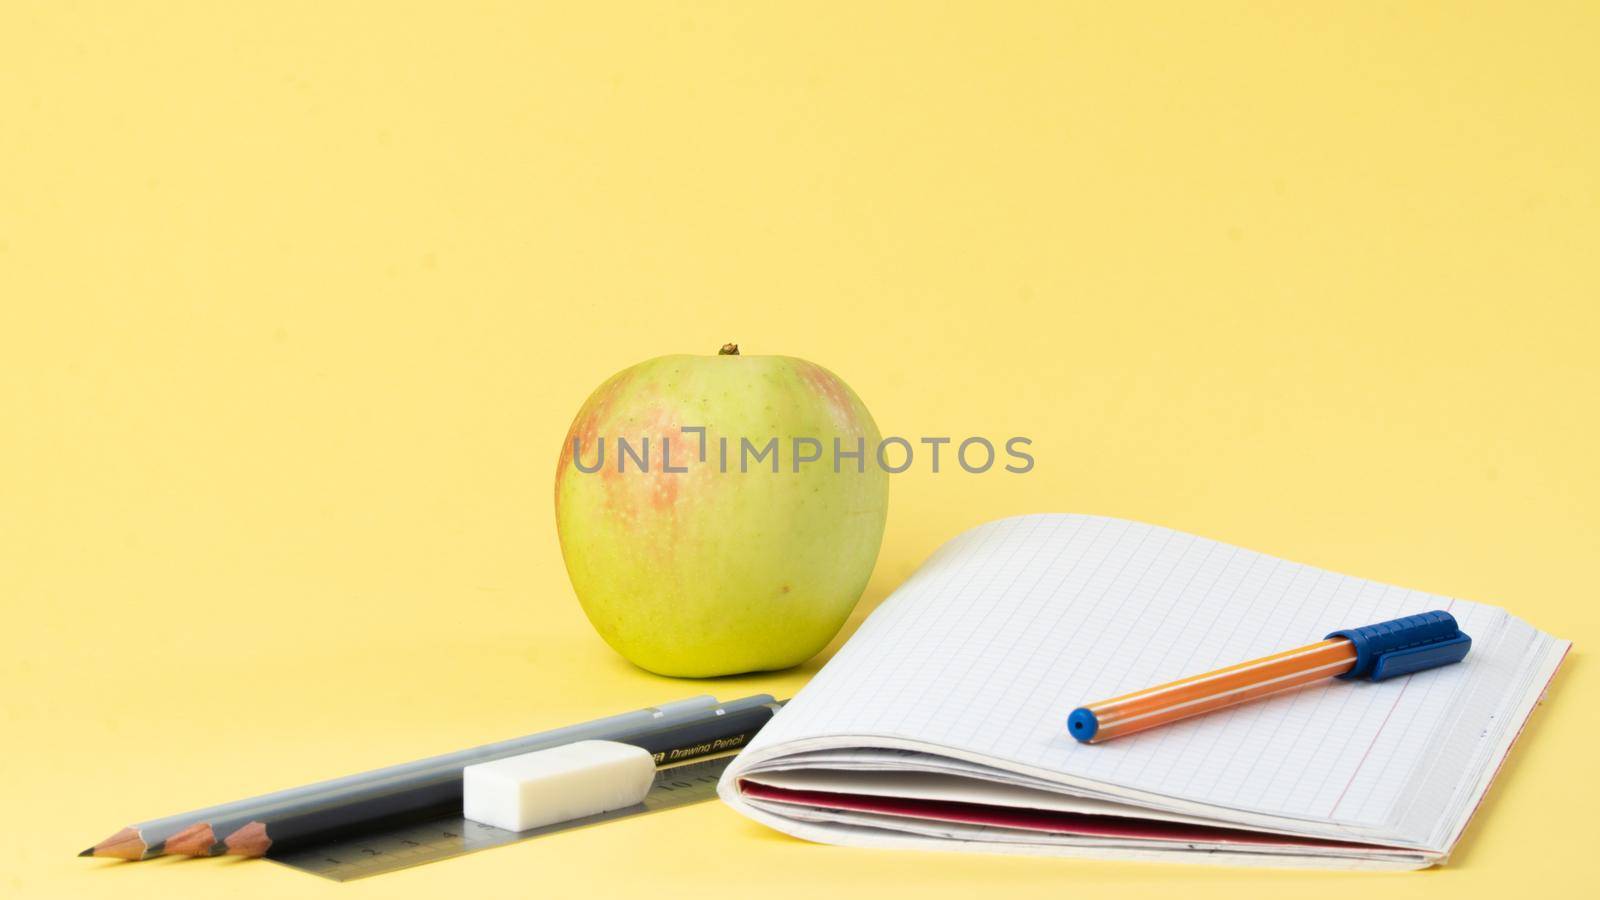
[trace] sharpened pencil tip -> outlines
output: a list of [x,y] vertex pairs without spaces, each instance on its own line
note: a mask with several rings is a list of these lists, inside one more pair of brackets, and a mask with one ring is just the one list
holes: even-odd
[[168,837],[163,843],[166,852],[191,856],[203,856],[216,855],[213,849],[217,841],[209,823],[202,822],[190,826]]
[[80,857],[90,857],[94,855],[94,847],[90,847],[82,851],[77,855]]
[[138,830],[128,826],[91,848],[86,855],[97,857],[109,857],[130,860],[140,860],[146,858],[148,847],[142,839]]
[[224,845],[228,854],[237,856],[256,857],[264,856],[273,843],[268,834],[266,825],[258,821],[253,821],[238,829],[224,839]]

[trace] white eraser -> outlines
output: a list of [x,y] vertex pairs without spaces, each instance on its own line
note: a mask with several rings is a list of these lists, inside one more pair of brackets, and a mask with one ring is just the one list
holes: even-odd
[[631,806],[645,799],[655,776],[654,758],[647,750],[633,745],[590,739],[463,768],[463,816],[469,820],[512,831],[522,831]]

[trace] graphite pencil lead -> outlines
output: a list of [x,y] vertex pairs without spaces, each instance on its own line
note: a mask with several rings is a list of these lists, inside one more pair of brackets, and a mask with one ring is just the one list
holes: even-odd
[[93,846],[82,851],[77,855],[80,857],[89,857],[93,856],[95,851]]

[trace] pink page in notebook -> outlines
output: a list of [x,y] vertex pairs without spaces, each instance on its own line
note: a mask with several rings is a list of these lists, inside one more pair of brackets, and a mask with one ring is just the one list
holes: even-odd
[[746,797],[770,802],[908,818],[1091,837],[1172,842],[1349,848],[1366,848],[1374,845],[1295,837],[1253,831],[1116,816],[1093,815],[960,802],[797,790],[744,781],[739,788]]

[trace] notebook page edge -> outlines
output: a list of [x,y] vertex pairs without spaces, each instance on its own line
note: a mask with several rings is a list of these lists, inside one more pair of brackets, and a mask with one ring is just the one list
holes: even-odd
[[[1097,525],[1100,533],[1113,526],[1120,527],[1123,533],[1135,528],[1145,535],[1177,536],[1273,562],[1288,562],[1264,554],[1157,526],[1111,517],[1072,513],[1036,513],[1009,517],[979,524],[946,541],[929,556],[927,561],[870,616],[858,634],[835,659],[844,656],[852,644],[860,643],[856,657],[870,657],[874,648],[866,647],[863,636],[882,641],[886,635],[872,633],[870,626],[901,602],[906,601],[906,589],[934,575],[928,570],[954,562],[953,558],[983,545],[985,539],[994,535],[1015,536],[1030,524],[1036,530],[1043,525],[1063,526],[1075,523],[1079,530],[1089,524]],[[1253,812],[1232,807],[1197,802],[1156,792],[1140,791],[1047,768],[1032,767],[1018,760],[953,752],[956,748],[933,740],[913,741],[923,752],[974,759],[984,765],[1015,771],[1024,769],[1053,781],[1067,783],[1078,781],[1114,796],[1125,796],[1153,808],[1174,809],[1193,808],[1208,814],[1226,814],[1229,821],[1258,826],[1285,822],[1294,823],[1297,833],[1319,836],[1356,836],[1390,841],[1404,840],[1416,846],[1416,838],[1405,838],[1387,827],[1377,828],[1371,825],[1341,825],[1329,819],[1313,815],[1299,816]],[[740,759],[749,758],[753,766],[763,749],[793,742],[797,738],[817,735],[817,722],[806,722],[796,730],[772,729],[770,725]],[[791,710],[797,712],[807,704],[801,702],[829,693],[821,690],[823,678],[818,678],[799,693],[789,709],[779,715],[778,722],[782,722]],[[1351,578],[1314,567],[1288,563],[1306,570],[1372,586],[1382,591],[1403,590],[1383,583]],[[835,671],[859,689],[861,679],[850,677],[854,672]],[[912,740],[903,733],[896,735],[878,735],[877,738]],[[1482,607],[1507,616],[1504,610],[1484,604],[1463,604]],[[835,746],[847,750],[852,744],[848,740]],[[913,621],[901,625],[909,629],[919,623]],[[831,660],[824,670],[836,667]],[[1031,531],[1017,540],[1031,536]]]
[[1498,779],[1537,710],[1541,706],[1573,647],[1573,642],[1538,631],[1539,636],[1549,639],[1545,662],[1539,668],[1533,688],[1524,695],[1514,715],[1517,724],[1515,728],[1507,728],[1504,739],[1491,756],[1492,764],[1486,767],[1470,793],[1470,801],[1450,823],[1441,847],[1436,848],[1441,855],[1441,863],[1446,861],[1481,808],[1490,790]]
[[738,779],[762,773],[764,766],[797,754],[829,750],[854,750],[865,749],[902,750],[955,759],[1032,778],[1072,791],[1079,791],[1090,797],[1105,797],[1125,804],[1234,826],[1308,837],[1380,842],[1422,850],[1387,830],[1350,826],[1319,820],[1265,815],[1196,803],[1144,792],[1131,791],[1041,768],[1030,767],[1005,758],[986,757],[954,748],[944,747],[895,736],[855,734],[840,734],[796,740],[777,747],[746,749],[723,774],[718,786],[719,798],[740,812],[748,808],[748,801],[738,789]]
[[781,815],[759,803],[742,812],[752,820],[802,840],[845,847],[901,850],[910,849],[1049,857],[1103,861],[1150,862],[1225,865],[1255,868],[1286,868],[1406,871],[1426,868],[1436,863],[1438,858],[1426,853],[1399,853],[1381,858],[1365,855],[1326,854],[1248,853],[1170,848],[1157,849],[1128,842],[1120,846],[1106,846],[1106,842],[1061,842],[1052,844],[929,836],[901,830],[845,824],[822,817],[809,821],[793,815]]

